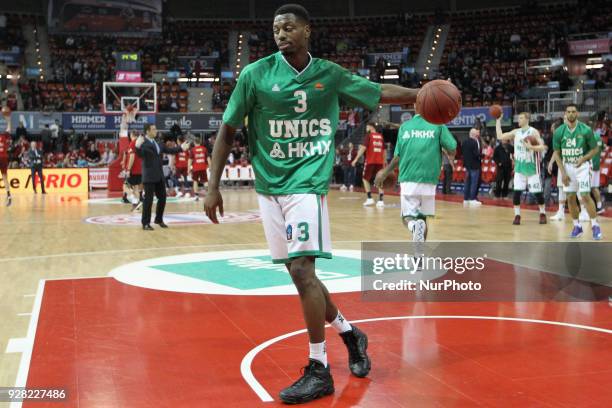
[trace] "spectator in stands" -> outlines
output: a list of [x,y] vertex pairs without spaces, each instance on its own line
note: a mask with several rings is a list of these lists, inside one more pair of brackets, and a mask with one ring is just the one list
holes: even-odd
[[73,127],[71,127],[68,131],[67,137],[68,147],[68,151],[72,151],[79,148],[80,144],[79,135],[78,135]]
[[482,156],[485,160],[489,160],[493,159],[494,151],[494,150],[490,145],[488,140],[482,140]]
[[41,140],[43,144],[43,152],[46,153],[52,150],[52,136],[50,128],[48,124],[47,123],[41,131]]
[[352,192],[354,188],[355,180],[356,168],[351,165],[352,160],[354,159],[357,154],[357,150],[354,146],[353,143],[349,143],[347,148],[341,147],[342,162],[342,166],[344,175],[343,181],[343,185],[341,188],[342,191],[346,191],[347,189]]
[[87,151],[86,158],[89,167],[97,166],[101,162],[101,157],[100,153],[96,147],[95,143],[92,143],[89,148],[90,149]]
[[23,121],[20,121],[18,126],[16,129],[16,138],[19,139],[24,138],[22,139],[28,140],[28,134]]
[[55,119],[55,122],[49,126],[49,127],[51,134],[51,150],[56,151],[57,151],[59,143],[58,141],[59,135],[59,121]]
[[181,137],[183,133],[182,129],[180,127],[177,122],[174,122],[169,132],[170,140],[177,141],[179,137]]
[[543,140],[547,148],[546,152],[542,160],[542,172],[544,175],[544,202],[547,203],[551,200],[555,201],[552,197],[552,177],[557,174],[558,169],[556,163],[552,158],[554,150],[553,145],[553,138],[554,130],[562,124],[563,124],[563,118],[559,118],[553,122],[548,130],[543,135]]
[[56,152],[66,153],[66,139],[64,130],[62,124],[58,121],[60,120],[55,120],[55,124],[57,127],[58,136],[57,141],[58,145],[56,147]]
[[111,164],[116,158],[117,156],[114,149],[110,143],[106,146],[106,148],[103,154],[102,153],[101,164],[103,166],[107,166]]
[[481,152],[479,139],[480,135],[480,131],[478,129],[472,128],[469,133],[469,137],[462,143],[462,149],[464,164],[466,169],[464,189],[464,205],[477,206],[482,204],[477,200],[478,186],[480,181],[481,163]]
[[500,143],[498,143],[494,151],[493,159],[496,165],[496,184],[494,193],[496,198],[507,198],[509,190],[509,183],[511,178],[513,166],[512,160],[514,148],[509,142],[509,140],[504,140]]
[[36,142],[31,142],[30,149],[28,153],[29,163],[31,171],[31,177],[33,189],[34,193],[37,193],[35,178],[37,174],[40,182],[42,194],[46,194],[44,183],[43,172],[43,162],[44,154],[37,147]]
[[446,151],[442,150],[442,154],[444,174],[443,194],[452,194],[451,188],[453,176],[453,162]]
[[357,122],[357,113],[355,109],[350,109],[348,116],[347,123],[347,138],[351,138],[352,134]]

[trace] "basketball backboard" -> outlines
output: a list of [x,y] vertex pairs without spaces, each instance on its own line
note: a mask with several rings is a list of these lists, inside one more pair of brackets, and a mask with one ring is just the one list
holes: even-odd
[[139,114],[151,114],[157,112],[157,83],[118,82],[103,82],[103,108],[105,113],[116,114],[121,114],[127,109],[128,105],[132,105]]

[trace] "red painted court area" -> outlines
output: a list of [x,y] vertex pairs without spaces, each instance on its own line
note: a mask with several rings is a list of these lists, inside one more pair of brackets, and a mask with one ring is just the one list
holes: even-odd
[[[27,381],[27,387],[64,387],[69,389],[70,401],[59,403],[24,403],[23,407],[243,407],[279,405],[277,392],[297,379],[307,358],[307,335],[302,333],[274,342],[253,356],[252,376],[275,401],[263,402],[241,374],[241,363],[249,351],[268,340],[303,328],[301,309],[297,296],[228,296],[180,293],[147,289],[126,285],[111,278],[46,281]],[[314,407],[451,407],[495,406],[512,407],[608,407],[612,398],[612,309],[607,302],[554,303],[550,302],[514,303],[510,302],[434,303],[363,302],[358,292],[333,295],[349,320],[378,319],[358,324],[369,336],[373,368],[367,380],[349,376],[346,351],[340,339],[332,329],[328,329],[328,351],[336,388],[335,395],[306,405]]]

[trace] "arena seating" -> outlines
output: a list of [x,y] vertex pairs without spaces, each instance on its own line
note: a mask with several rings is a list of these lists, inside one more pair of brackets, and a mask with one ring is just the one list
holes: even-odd
[[[27,109],[51,109],[59,111],[70,110],[79,111],[98,110],[101,102],[101,82],[113,80],[114,64],[113,52],[124,51],[140,51],[142,56],[143,81],[152,81],[153,72],[166,72],[172,69],[177,69],[190,76],[191,68],[180,64],[177,57],[182,56],[210,55],[215,52],[219,55],[221,64],[227,64],[228,54],[227,47],[228,27],[222,23],[213,23],[190,21],[178,21],[165,23],[162,37],[143,38],[99,37],[68,35],[55,35],[50,37],[49,42],[52,58],[50,79],[46,81],[32,81],[28,84],[22,84],[21,90]],[[185,88],[175,83],[164,82],[158,84],[159,111],[188,112],[188,94]]]
[[[572,83],[566,71],[560,70],[544,73],[526,72],[524,63],[526,59],[545,58],[563,56],[567,50],[567,39],[569,34],[602,30],[608,30],[612,21],[612,5],[608,2],[592,1],[570,6],[563,4],[553,4],[501,10],[493,9],[459,13],[450,16],[449,22],[451,27],[439,69],[439,78],[451,78],[463,92],[465,106],[478,106],[496,103],[510,104],[513,99],[531,87],[544,84],[550,81],[559,81],[561,90],[566,90]],[[543,15],[547,22],[543,24]]]
[[[363,58],[367,52],[398,52],[408,46],[414,59],[418,54],[426,28],[429,23],[427,19],[420,19],[413,21],[386,17],[388,18],[363,18],[352,20],[332,19],[313,22],[314,31],[311,40],[311,52],[315,56],[331,60],[349,69],[355,70],[363,66]],[[249,41],[251,62],[273,53],[277,50],[269,24],[262,24],[253,27],[251,32],[255,34]]]

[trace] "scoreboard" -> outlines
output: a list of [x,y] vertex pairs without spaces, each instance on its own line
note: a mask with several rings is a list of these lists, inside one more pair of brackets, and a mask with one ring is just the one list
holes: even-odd
[[114,52],[115,58],[116,81],[121,82],[140,82],[141,74],[141,56],[139,52]]

